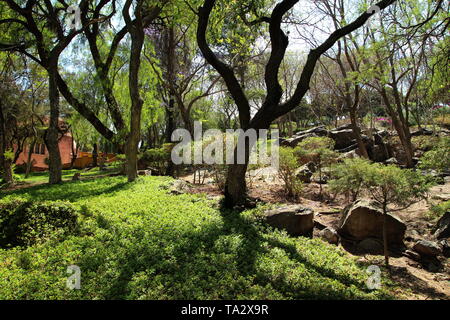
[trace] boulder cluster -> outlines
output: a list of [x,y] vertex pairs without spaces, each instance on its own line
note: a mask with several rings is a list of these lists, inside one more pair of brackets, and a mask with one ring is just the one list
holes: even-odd
[[337,228],[326,226],[314,220],[316,216],[313,210],[299,205],[290,205],[270,210],[265,212],[265,222],[275,228],[285,230],[289,235],[298,236],[312,237],[314,233],[314,228],[320,228],[317,235],[324,240],[335,245],[342,243],[343,247],[350,248],[357,253],[378,254],[383,254],[383,226],[386,222],[388,247],[391,254],[402,255],[423,264],[431,271],[439,271],[439,257],[450,257],[450,212],[448,212],[437,222],[432,239],[421,239],[419,233],[415,230],[410,230],[407,235],[407,225],[398,217],[389,213],[384,216],[383,212],[372,201],[360,199],[352,203],[339,213],[340,219]]

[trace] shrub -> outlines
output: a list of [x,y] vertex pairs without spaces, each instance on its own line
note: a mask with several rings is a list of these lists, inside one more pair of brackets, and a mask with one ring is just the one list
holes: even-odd
[[302,141],[295,149],[295,154],[299,159],[301,164],[303,164],[312,161],[317,165],[318,170],[320,190],[319,195],[320,197],[322,194],[322,178],[323,168],[324,168],[332,164],[337,158],[337,153],[333,150],[335,142],[331,138],[325,137],[311,137]]
[[34,203],[19,198],[0,202],[0,247],[23,246],[29,246],[33,244],[43,242],[50,239],[62,238],[64,236],[74,233],[77,229],[77,215],[75,209],[70,203],[64,202],[46,202]]
[[450,169],[450,137],[445,137],[440,139],[439,143],[429,151],[425,153],[421,159],[421,163],[420,167],[424,169],[433,169],[440,172]]
[[[358,189],[364,190],[376,203],[382,209],[385,219],[388,212],[394,211],[390,206],[394,205],[398,207],[394,209],[405,208],[425,197],[427,190],[431,187],[432,183],[428,177],[410,169],[402,169],[394,165],[387,166],[377,163],[363,165],[365,170],[348,170],[346,175],[350,175],[344,179],[332,181],[330,183],[338,186],[344,190],[351,190],[355,181],[359,181],[360,184]],[[386,238],[387,237],[386,224],[383,225],[384,248],[385,260],[387,266],[389,263],[389,257]]]
[[161,174],[165,173],[167,166],[168,162],[171,161],[171,156],[172,144],[166,144],[159,148],[149,149],[143,153],[140,160],[145,164],[145,166],[154,168]]
[[444,215],[447,211],[450,211],[450,200],[448,200],[432,207],[431,208],[429,213],[428,216],[433,219],[435,218],[439,218]]
[[436,147],[439,143],[440,142],[440,138],[435,136],[417,136],[412,138],[412,142],[416,149],[422,150],[425,151],[429,151]]
[[349,193],[352,198],[352,202],[356,200],[363,186],[365,175],[367,173],[368,169],[371,164],[369,160],[358,158],[352,159],[345,159],[343,163],[336,164],[332,168],[332,172],[333,180],[329,181],[328,185],[332,192],[341,193]]
[[302,187],[302,182],[297,178],[295,173],[297,168],[299,167],[299,162],[297,158],[294,153],[294,149],[287,147],[279,147],[279,176],[284,183],[285,190],[288,196],[294,198],[298,197],[301,191]]

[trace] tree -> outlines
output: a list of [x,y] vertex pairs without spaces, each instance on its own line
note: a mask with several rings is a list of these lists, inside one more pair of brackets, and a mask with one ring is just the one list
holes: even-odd
[[334,146],[334,142],[331,138],[323,137],[311,137],[304,140],[296,147],[295,152],[297,156],[301,159],[303,159],[303,163],[311,161],[316,165],[318,170],[319,176],[319,197],[322,197],[323,169],[325,167],[329,165],[335,161],[337,157],[337,153],[333,150]]
[[[355,192],[363,192],[368,195],[373,199],[383,212],[383,238],[385,262],[386,266],[389,266],[389,254],[387,228],[387,214],[396,211],[404,209],[425,197],[427,191],[432,185],[430,178],[410,169],[402,169],[394,165],[386,166],[378,163],[370,164],[366,161],[354,160],[348,160],[335,169],[337,171],[344,170],[347,174],[329,182],[337,190]],[[349,166],[357,169],[345,168]]]
[[[38,63],[47,71],[48,79],[48,89],[50,109],[50,114],[49,125],[43,137],[49,153],[49,183],[53,184],[60,183],[62,179],[62,166],[58,142],[58,136],[60,132],[60,107],[58,83],[59,74],[58,71],[58,65],[59,59],[62,53],[69,45],[75,37],[83,31],[83,29],[75,30],[77,29],[63,23],[65,13],[69,8],[69,4],[63,1],[56,2],[28,0],[22,8],[21,3],[13,0],[5,0],[10,12],[15,14],[13,18],[0,20],[0,24],[13,25],[14,31],[21,34],[19,42],[12,42],[2,43],[0,46],[1,50],[15,51],[19,51]],[[89,6],[89,0],[83,0],[80,4],[81,11],[84,13],[83,16],[88,21],[87,15]],[[7,37],[7,41],[11,41],[10,37]],[[88,27],[89,22],[83,26]],[[41,17],[45,17],[44,21]]]
[[[283,91],[279,81],[279,69],[289,43],[288,37],[281,28],[284,15],[297,4],[298,0],[285,0],[278,3],[272,11],[270,17],[256,17],[255,23],[269,23],[271,53],[265,69],[266,95],[262,106],[252,118],[248,99],[232,68],[218,57],[209,45],[206,36],[210,18],[217,0],[205,0],[203,6],[199,8],[198,15],[197,42],[204,57],[218,72],[223,78],[229,92],[235,101],[239,113],[240,127],[245,130],[250,129],[268,129],[273,121],[297,107],[309,89],[309,83],[317,62],[322,54],[332,47],[339,39],[361,27],[374,14],[365,12],[352,22],[339,29],[335,30],[322,44],[310,51],[294,93],[290,99],[281,102]],[[252,147],[246,140],[246,160],[244,164],[238,164],[236,160],[235,164],[230,166],[228,170],[225,194],[227,206],[233,206],[246,201],[246,192],[245,175],[247,168],[250,151]],[[381,10],[392,4],[396,0],[382,0],[376,4]],[[235,149],[235,159],[237,155]]]

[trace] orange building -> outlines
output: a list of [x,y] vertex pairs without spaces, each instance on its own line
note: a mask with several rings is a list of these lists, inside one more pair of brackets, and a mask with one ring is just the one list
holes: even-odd
[[[48,170],[48,160],[49,154],[45,144],[41,143],[42,144],[36,144],[32,152],[31,158],[33,171],[43,171]],[[70,133],[66,133],[59,141],[59,147],[62,165],[64,170],[70,168],[72,157],[72,137]],[[92,153],[84,152],[78,152],[73,167],[77,169],[83,169],[93,164],[93,158]],[[20,154],[16,162],[16,165],[26,165],[30,147],[28,144]],[[115,154],[105,154],[100,152],[98,158],[99,164],[101,161],[110,162],[115,160]],[[76,143],[74,140],[74,148],[76,148]]]
[[[34,146],[31,157],[33,171],[44,171],[48,169],[48,160],[49,154],[45,144],[39,143]],[[64,168],[69,168],[71,163],[72,155],[72,138],[70,133],[66,133],[59,141],[59,147],[61,159]],[[16,161],[16,165],[26,165],[28,157],[30,145],[26,145]]]

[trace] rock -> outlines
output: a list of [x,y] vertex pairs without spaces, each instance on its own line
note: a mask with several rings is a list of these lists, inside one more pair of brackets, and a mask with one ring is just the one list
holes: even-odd
[[170,193],[175,195],[179,195],[184,193],[188,191],[189,190],[189,186],[188,183],[182,180],[177,180],[170,186],[169,191]]
[[449,258],[450,256],[450,241],[445,239],[440,241],[439,240],[439,244],[442,248],[442,252],[443,256]]
[[420,235],[418,231],[413,229],[414,230],[407,231],[406,235],[405,240],[409,242],[415,242],[419,240],[420,240]]
[[417,136],[421,136],[424,135],[429,136],[433,135],[433,131],[431,130],[429,130],[424,128],[420,128],[422,129],[418,129],[418,130],[411,133],[411,137]]
[[75,173],[72,178],[72,181],[80,181],[81,175],[79,172],[77,173]]
[[387,165],[399,165],[399,163],[397,159],[393,157],[388,159],[384,162]]
[[337,150],[335,150],[339,153],[345,153],[359,149],[358,148],[358,147],[357,143],[355,143],[351,145],[350,146],[343,149]]
[[309,183],[311,182],[311,178],[313,174],[313,172],[311,172],[307,165],[304,165],[296,170],[295,172],[295,176],[301,181],[305,183]]
[[357,150],[354,150],[347,152],[338,157],[339,160],[350,159],[358,158],[360,157],[356,151]]
[[314,133],[305,133],[307,134],[296,135],[291,138],[285,140],[283,146],[288,146],[293,148],[295,147],[301,142],[307,138],[313,137],[317,137],[319,136]]
[[267,211],[265,215],[266,222],[273,227],[280,229],[286,230],[289,235],[296,236],[311,236],[313,231],[314,225],[314,213],[311,209],[305,208],[299,205],[290,205]]
[[297,131],[295,135],[297,136],[307,134],[313,133],[319,136],[327,136],[329,131],[324,128],[326,127],[322,125],[322,126],[315,127],[307,130]]
[[449,238],[450,236],[450,211],[448,211],[444,213],[444,214],[439,220],[437,223],[436,232],[435,230],[434,236],[438,239]]
[[335,149],[340,150],[338,149],[343,149],[349,147],[353,145],[355,137],[353,131],[350,129],[346,129],[342,130],[334,130],[330,132],[330,136],[335,142]]
[[414,251],[410,250],[406,250],[404,253],[404,255],[413,260],[418,262],[419,260],[420,262],[421,258],[420,254]]
[[152,174],[151,170],[138,170],[138,175],[141,176],[151,176]]
[[371,149],[370,156],[371,160],[375,162],[382,162],[386,161],[389,157],[389,155],[386,147],[384,146],[386,145],[374,145]]
[[436,243],[430,241],[424,240],[420,240],[414,245],[413,250],[415,251],[422,255],[430,257],[438,256],[438,255],[442,254],[442,250],[440,246]]
[[[383,239],[383,213],[372,203],[366,200],[359,200],[344,209],[339,225],[338,232],[342,237],[346,237],[355,240],[362,240],[369,238]],[[406,229],[406,225],[397,217],[391,214],[387,214],[387,236],[389,245],[403,246],[403,241]]]
[[362,251],[366,253],[377,254],[383,254],[383,244],[381,240],[374,238],[368,238],[359,242],[357,246],[358,250]]
[[339,242],[339,236],[336,230],[330,227],[326,227],[326,228],[320,231],[318,236],[331,244],[338,244]]

